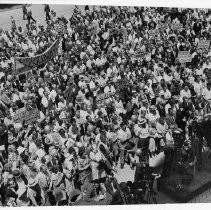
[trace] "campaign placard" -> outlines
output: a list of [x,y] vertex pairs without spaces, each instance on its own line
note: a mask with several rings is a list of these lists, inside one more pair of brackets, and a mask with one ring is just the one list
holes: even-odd
[[198,49],[208,49],[210,46],[210,40],[200,40],[198,44]]
[[171,24],[171,29],[175,31],[178,30],[179,30],[179,31],[183,29],[183,25],[182,24],[174,23],[176,24]]
[[26,108],[23,108],[19,110],[18,109],[15,115],[13,117],[14,122],[17,123],[22,123],[24,120],[26,125],[30,124],[36,121],[40,118],[40,113],[38,109],[26,110]]
[[180,51],[178,54],[178,59],[180,63],[185,63],[193,61],[192,60],[192,59],[191,55],[189,51]]

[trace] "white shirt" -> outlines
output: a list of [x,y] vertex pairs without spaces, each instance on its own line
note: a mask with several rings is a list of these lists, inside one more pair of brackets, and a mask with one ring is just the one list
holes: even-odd
[[209,90],[206,88],[205,87],[202,91],[202,95],[204,95],[204,97],[206,100],[210,100],[211,98],[211,90]]
[[160,112],[156,111],[156,115],[155,115],[151,113],[148,114],[148,118],[149,122],[153,123],[157,121],[160,117],[159,113]]
[[140,127],[137,123],[136,125],[135,123],[134,130],[135,135],[140,137],[141,138],[147,138],[149,135],[149,128],[147,124],[145,128]]
[[41,97],[43,96],[44,90],[43,88],[39,88],[38,92]]
[[41,102],[45,108],[47,108],[49,103],[48,99],[44,96],[41,101]]
[[200,94],[201,93],[201,89],[202,87],[201,83],[198,83],[194,82],[193,87],[194,85],[194,90],[196,94]]
[[58,105],[58,109],[59,111],[66,107],[66,101],[62,102],[59,102]]
[[191,93],[189,89],[187,90],[189,91],[185,91],[184,89],[180,91],[181,100],[183,97],[187,97],[188,99],[191,98]]
[[54,102],[57,95],[57,92],[54,90],[52,90],[49,95],[49,98]]
[[131,138],[131,133],[129,127],[128,129],[127,127],[125,131],[121,129],[118,131],[118,138],[119,138],[121,142],[125,142],[127,140]]

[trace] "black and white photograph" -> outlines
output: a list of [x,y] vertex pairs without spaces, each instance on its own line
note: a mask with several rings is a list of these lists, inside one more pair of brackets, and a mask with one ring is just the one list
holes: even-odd
[[211,1],[210,8],[186,7],[144,6],[134,6],[110,5],[104,5],[99,1],[98,5],[85,4],[81,5],[72,4],[68,1],[64,4],[53,4],[43,0],[44,4],[27,3],[8,4],[0,2],[0,207],[6,207],[123,205],[138,205],[161,204],[196,203],[211,203],[211,20]]

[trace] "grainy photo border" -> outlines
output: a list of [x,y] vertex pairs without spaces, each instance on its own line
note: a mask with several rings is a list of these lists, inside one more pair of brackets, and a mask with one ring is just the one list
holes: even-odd
[[[195,8],[211,8],[211,0],[129,0],[100,0],[102,1],[96,0],[40,0],[0,0],[0,4],[7,3],[16,3],[23,4],[21,3],[34,4],[61,4],[84,5],[103,5],[126,6],[142,6],[149,7],[147,6],[156,7],[172,7]],[[60,207],[56,206],[42,207],[43,208],[51,210],[53,208],[56,210],[62,210],[77,209],[81,209],[92,210],[93,208],[97,210],[107,210],[109,207],[109,210],[125,209],[136,210],[140,209],[145,210],[145,209],[150,210],[155,210],[159,209],[166,210],[175,210],[182,209],[195,210],[200,208],[203,209],[211,209],[211,204],[201,204],[166,204],[150,205],[146,205],[114,206],[72,206]],[[39,210],[40,207],[34,207],[33,210]],[[16,207],[17,210],[22,209],[21,207]],[[24,209],[31,209],[31,207],[27,207]]]

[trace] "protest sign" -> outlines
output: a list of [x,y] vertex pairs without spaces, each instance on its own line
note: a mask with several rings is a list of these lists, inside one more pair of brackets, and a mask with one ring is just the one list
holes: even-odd
[[27,125],[38,120],[40,117],[40,113],[38,109],[26,110],[26,108],[23,108],[19,110],[18,109],[15,115],[13,117],[14,123],[22,123],[24,120],[26,125]]
[[172,47],[173,45],[173,44],[170,40],[166,40],[165,42],[164,40],[164,47]]
[[158,29],[162,31],[168,28],[168,25],[165,23],[159,23],[157,26]]
[[[24,73],[34,67],[39,65],[44,64],[50,60],[55,57],[58,52],[59,44],[59,39],[57,39],[45,52],[39,55],[32,57],[17,57],[15,58],[16,66],[16,74],[18,75],[22,73]],[[17,66],[18,65],[20,66]]]
[[135,52],[135,53],[131,55],[131,59],[132,58],[136,60],[139,58],[142,58],[146,56],[147,54],[147,52],[145,51],[137,51],[139,52]]
[[103,104],[104,104],[105,100],[113,96],[114,95],[116,94],[114,93],[109,92],[107,93],[102,93],[97,95],[96,98],[96,102],[98,105]]
[[171,29],[175,31],[176,30],[182,30],[183,29],[183,25],[182,24],[174,23],[176,24],[171,24]]
[[152,29],[148,31],[149,37],[154,37],[159,34],[159,30],[157,29]]
[[178,59],[180,63],[182,63],[191,62],[192,60],[192,59],[191,55],[189,51],[179,51],[178,55]]
[[161,38],[156,38],[155,41],[157,45],[162,44],[163,44],[163,42]]
[[198,49],[208,49],[210,46],[210,40],[200,40],[198,44]]
[[56,31],[57,32],[60,34],[63,34],[67,32],[66,24],[62,21],[59,21],[57,24],[56,23],[54,27]]
[[117,84],[118,89],[124,89],[129,87],[129,85],[130,85],[128,80],[126,79],[121,79],[116,82]]

